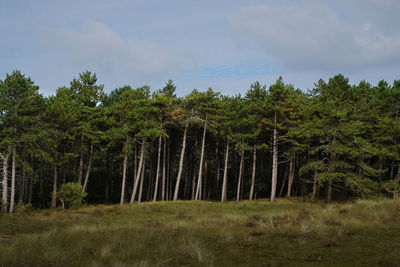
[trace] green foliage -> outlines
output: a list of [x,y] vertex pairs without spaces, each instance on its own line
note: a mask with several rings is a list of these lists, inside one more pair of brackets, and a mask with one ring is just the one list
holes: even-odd
[[71,182],[69,183],[63,184],[60,189],[57,193],[57,198],[59,198],[63,205],[63,207],[67,208],[79,206],[81,205],[84,199],[87,195],[87,193],[83,192],[82,191],[82,187],[79,183],[75,183]]
[[[330,78],[327,82],[320,80],[315,84],[315,88],[305,93],[284,82],[281,77],[268,87],[258,82],[254,82],[244,96],[240,94],[232,96],[224,95],[210,88],[204,91],[194,90],[184,97],[176,96],[176,85],[170,79],[161,89],[153,91],[146,85],[133,88],[127,85],[105,94],[94,73],[87,71],[72,80],[69,86],[59,88],[54,96],[43,97],[32,80],[16,70],[0,81],[0,153],[3,158],[16,149],[17,186],[29,186],[21,182],[20,174],[23,168],[28,181],[34,182],[32,197],[34,206],[46,206],[48,196],[52,186],[56,188],[64,177],[96,177],[96,183],[90,184],[89,195],[99,202],[103,202],[106,195],[113,203],[121,185],[122,158],[126,158],[127,176],[137,173],[134,153],[142,140],[147,140],[144,188],[144,196],[153,190],[155,167],[154,163],[158,137],[162,137],[162,164],[165,192],[175,183],[178,169],[178,158],[184,129],[187,129],[186,152],[184,168],[186,198],[191,195],[190,181],[196,172],[202,129],[206,128],[205,158],[209,167],[204,179],[204,193],[214,199],[221,188],[217,182],[224,151],[221,146],[227,142],[237,149],[230,150],[229,161],[229,176],[236,176],[238,161],[237,152],[244,151],[245,169],[243,180],[243,198],[247,194],[252,164],[251,152],[256,151],[255,187],[258,194],[265,194],[271,184],[265,180],[272,168],[271,154],[266,150],[271,149],[274,129],[277,134],[278,160],[279,164],[277,182],[283,193],[286,188],[290,162],[294,162],[291,174],[295,194],[308,195],[312,189],[320,197],[323,193],[326,185],[332,185],[334,195],[369,197],[380,195],[395,196],[399,193],[400,175],[398,171],[400,163],[400,81],[394,81],[392,85],[382,80],[375,86],[363,81],[351,86],[349,79],[340,74]],[[49,178],[55,169],[59,171],[58,183]],[[227,191],[232,192],[236,182],[230,179]],[[6,189],[1,192],[11,192],[9,182]],[[127,186],[131,186],[131,179],[127,179]],[[43,183],[36,187],[38,181]]]
[[19,204],[15,205],[15,212],[17,213],[21,213],[21,214],[25,213],[29,213],[35,210],[33,206],[31,205],[33,204]]

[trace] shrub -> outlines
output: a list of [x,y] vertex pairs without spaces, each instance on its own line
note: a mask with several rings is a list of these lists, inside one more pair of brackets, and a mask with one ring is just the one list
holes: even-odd
[[34,209],[32,205],[30,204],[19,204],[15,205],[14,209],[16,213],[28,213],[32,211],[34,211]]
[[87,193],[83,192],[82,191],[82,187],[79,183],[75,183],[71,182],[69,183],[63,184],[60,189],[57,193],[57,198],[59,198],[63,205],[63,207],[68,208],[78,206],[82,204],[84,198],[86,197]]

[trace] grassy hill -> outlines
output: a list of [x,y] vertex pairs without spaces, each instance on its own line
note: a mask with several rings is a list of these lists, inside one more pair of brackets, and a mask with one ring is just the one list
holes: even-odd
[[71,210],[44,210],[27,213],[17,213],[13,215],[0,214],[0,266],[7,266],[178,266],[182,265],[201,266],[338,265],[345,266],[395,265],[400,263],[400,202],[391,200],[375,201],[358,201],[351,203],[325,205],[321,203],[306,203],[298,201],[279,200],[275,203],[270,203],[265,200],[258,200],[254,202],[244,202],[240,204],[191,201],[146,203],[121,206],[89,206]]

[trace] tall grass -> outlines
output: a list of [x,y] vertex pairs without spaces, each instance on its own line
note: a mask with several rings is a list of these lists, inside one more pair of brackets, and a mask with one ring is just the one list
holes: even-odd
[[0,266],[179,266],[183,265],[198,266],[229,266],[298,265],[391,265],[400,264],[400,256],[397,252],[400,248],[400,202],[391,200],[373,201],[363,200],[350,203],[339,203],[326,206],[322,203],[308,203],[297,200],[291,201],[281,199],[274,203],[270,203],[265,200],[250,202],[244,201],[238,205],[230,202],[223,204],[213,202],[189,201],[146,203],[122,206],[88,206],[72,210],[39,211],[9,215],[0,214]]

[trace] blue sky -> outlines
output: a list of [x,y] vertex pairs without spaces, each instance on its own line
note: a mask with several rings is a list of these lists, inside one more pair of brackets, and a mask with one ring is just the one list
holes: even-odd
[[96,73],[107,92],[124,85],[140,86],[148,83],[154,90],[161,88],[168,79],[174,80],[179,95],[187,94],[194,88],[201,90],[211,87],[225,94],[245,93],[252,82],[257,81],[269,85],[280,76],[296,87],[306,90],[321,78],[325,80],[341,72],[354,84],[364,79],[374,84],[383,78],[389,82],[400,78],[400,0],[339,0],[335,1],[241,0],[198,1],[192,0],[123,0],[71,1],[51,0],[45,1],[1,0],[0,5],[0,79],[4,79],[6,73],[18,69],[33,79],[44,95],[53,94],[58,87],[66,85],[82,71],[89,70]]

